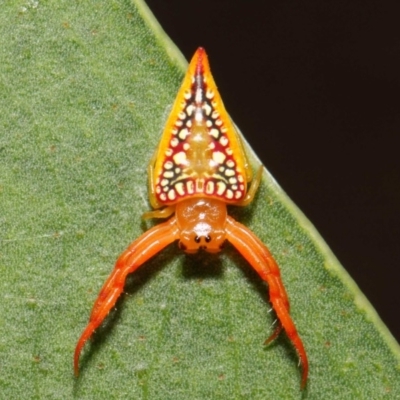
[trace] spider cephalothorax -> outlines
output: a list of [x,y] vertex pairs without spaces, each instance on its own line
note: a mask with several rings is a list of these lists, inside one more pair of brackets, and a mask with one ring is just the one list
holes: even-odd
[[88,325],[82,334],[75,349],[74,362],[75,375],[79,373],[79,357],[85,343],[114,306],[123,290],[126,276],[172,242],[178,241],[179,247],[187,253],[194,253],[200,250],[215,253],[220,251],[225,241],[229,241],[243,256],[269,286],[270,300],[280,323],[266,343],[275,338],[283,328],[298,352],[303,368],[301,387],[305,387],[308,374],[308,360],[303,344],[290,315],[289,300],[281,279],[279,267],[267,247],[246,227],[227,215],[227,205],[245,206],[253,200],[262,176],[262,166],[254,178],[239,136],[225,109],[212,76],[204,49],[199,48],[193,57],[166,124],[160,143],[149,164],[149,198],[154,210],[144,214],[143,218],[170,218],[150,229],[132,243],[118,259],[114,269],[102,288],[93,308]]
[[226,238],[226,230],[225,232],[227,213],[226,204],[220,200],[199,198],[193,198],[181,202],[176,205],[175,212],[178,226],[180,230],[179,247],[187,253],[192,253],[196,252],[200,249],[213,253],[219,252]]

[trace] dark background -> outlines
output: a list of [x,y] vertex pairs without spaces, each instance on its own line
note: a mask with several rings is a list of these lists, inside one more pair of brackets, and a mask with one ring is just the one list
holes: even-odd
[[289,1],[177,0],[146,0],[149,6],[167,33],[189,60],[198,46],[204,46],[208,54],[213,74],[228,111],[260,158],[282,187],[311,221],[371,302],[396,338],[400,341],[400,324],[398,312],[400,305],[399,270],[400,262],[400,149],[399,145],[400,125],[400,10],[396,2],[338,1],[331,2],[298,0]]

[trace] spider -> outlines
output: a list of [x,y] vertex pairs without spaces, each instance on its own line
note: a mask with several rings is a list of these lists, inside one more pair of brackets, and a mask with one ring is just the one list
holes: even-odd
[[284,330],[298,353],[302,367],[301,389],[305,387],[308,374],[308,359],[301,339],[291,318],[289,300],[280,275],[279,267],[268,249],[255,234],[227,214],[227,205],[245,206],[252,201],[262,178],[263,166],[259,168],[254,178],[239,135],[225,109],[210,70],[207,56],[203,48],[198,48],[191,61],[167,122],[160,142],[148,166],[150,204],[154,210],[143,214],[144,219],[154,218],[169,219],[151,228],[130,244],[118,259],[112,272],[103,286],[92,310],[89,321],[77,343],[74,355],[74,372],[78,377],[80,355],[85,343],[101,324],[123,291],[126,277],[149,259],[174,241],[178,241],[179,248],[187,253],[195,253],[202,249],[213,254],[219,252],[225,241],[229,241],[242,255],[268,285],[270,300],[279,322],[275,330],[265,343],[270,343]]

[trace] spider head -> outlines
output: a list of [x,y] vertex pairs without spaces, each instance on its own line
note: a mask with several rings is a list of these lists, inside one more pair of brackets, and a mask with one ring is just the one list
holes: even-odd
[[212,253],[216,253],[220,251],[225,240],[226,204],[220,201],[212,199],[201,199],[195,198],[183,201],[177,204],[175,211],[180,231],[179,247],[187,253],[195,253],[200,250],[203,250]]
[[189,226],[181,231],[179,243],[179,247],[187,253],[195,253],[199,250],[203,250],[212,253],[216,253],[220,251],[225,240],[225,233],[221,230],[214,227],[205,222],[200,222],[191,227]]

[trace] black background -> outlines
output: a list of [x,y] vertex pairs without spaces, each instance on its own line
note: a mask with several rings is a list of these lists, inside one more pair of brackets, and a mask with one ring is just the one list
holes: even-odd
[[200,1],[178,0],[146,0],[149,6],[164,29],[189,61],[198,46],[204,46],[208,54],[213,74],[228,111],[260,158],[282,187],[311,221],[371,302],[396,338],[400,341],[400,323],[398,313],[400,302],[399,274],[400,258],[400,146],[400,10],[396,2],[338,1],[258,1],[206,0]]

